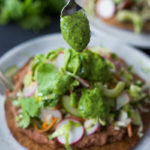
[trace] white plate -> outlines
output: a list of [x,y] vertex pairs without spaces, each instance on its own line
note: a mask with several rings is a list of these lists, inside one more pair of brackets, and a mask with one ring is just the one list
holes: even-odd
[[[8,67],[15,64],[19,67],[20,67],[28,60],[29,56],[32,56],[38,53],[47,53],[47,52],[59,47],[68,47],[67,45],[60,34],[54,34],[52,35],[47,35],[24,43],[12,49],[2,57],[0,59],[0,67],[3,71],[4,70]],[[92,46],[104,46],[108,48],[112,51],[116,53],[123,58],[129,63],[127,64],[132,64],[135,70],[148,82],[150,82],[149,75],[150,77],[150,70],[149,72],[150,66],[150,60],[148,56],[138,50],[122,44],[114,40],[109,41],[105,38],[104,37],[100,37],[99,39],[95,37],[92,37],[89,45]],[[21,150],[25,149],[15,141],[15,140],[11,135],[8,128],[5,120],[3,103],[4,105],[4,100],[1,96],[0,99],[0,150]],[[150,133],[146,133],[148,134],[143,141],[139,145],[136,149],[138,150],[145,149],[143,150],[148,150],[150,146]],[[147,70],[147,73],[146,73],[142,70]],[[145,67],[142,66],[145,65]]]
[[[127,44],[129,44],[137,47],[146,48],[150,48],[150,32],[149,34],[145,34],[143,33],[139,34],[139,35],[134,33],[134,32],[123,29],[109,25],[104,22],[97,17],[90,17],[90,16],[88,17],[90,22],[91,30],[94,33],[98,36],[102,34],[106,34],[104,35],[110,38],[110,39],[113,38],[117,39]],[[75,0],[82,6],[83,6],[83,0]]]

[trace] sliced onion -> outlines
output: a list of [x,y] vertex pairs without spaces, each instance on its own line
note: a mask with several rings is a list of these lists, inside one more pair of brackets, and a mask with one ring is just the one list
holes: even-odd
[[83,86],[87,88],[90,87],[90,84],[85,80],[80,77],[77,77],[77,79]]
[[130,101],[130,98],[128,94],[126,94],[128,93],[124,91],[118,98],[117,96],[116,103],[117,101],[117,105],[116,109],[119,110],[119,109]]
[[36,82],[32,82],[29,86],[25,86],[23,90],[23,96],[26,97],[31,97],[35,94],[37,87],[37,86]]
[[115,10],[115,5],[113,1],[114,0],[98,0],[96,4],[96,10],[97,14],[104,18],[104,19],[108,19],[114,16]]

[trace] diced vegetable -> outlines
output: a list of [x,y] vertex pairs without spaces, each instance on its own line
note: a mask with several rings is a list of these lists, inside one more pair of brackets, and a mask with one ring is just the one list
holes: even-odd
[[75,107],[70,106],[70,97],[68,96],[64,96],[62,100],[63,105],[66,111],[75,116],[80,117],[81,117],[80,112],[79,114],[78,109],[74,108]]
[[74,91],[72,94],[71,92],[70,99],[70,106],[75,107],[77,106],[78,97],[76,93]]
[[125,83],[120,81],[119,83],[118,81],[118,83],[114,89],[108,89],[104,87],[102,89],[103,94],[107,97],[111,98],[115,98],[115,97],[119,96],[124,89],[125,87]]
[[127,127],[131,122],[131,118],[129,118],[127,112],[123,110],[120,112],[120,114],[118,120],[116,123],[116,126],[123,127]]
[[131,85],[129,90],[129,94],[130,94],[132,98],[136,98],[139,97],[140,92],[141,94],[142,88],[136,85]]
[[132,124],[135,125],[140,126],[142,123],[141,117],[138,111],[138,110],[131,109],[130,114],[131,114]]
[[131,97],[131,101],[133,102],[137,102],[145,98],[146,98],[146,94],[142,91],[142,87],[135,85],[132,84],[129,89],[129,94]]

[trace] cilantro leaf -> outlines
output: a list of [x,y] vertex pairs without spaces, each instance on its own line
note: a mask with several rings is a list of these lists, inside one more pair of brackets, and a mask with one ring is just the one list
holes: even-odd
[[31,118],[38,116],[39,112],[40,112],[40,108],[38,103],[36,102],[34,98],[24,98],[17,100],[13,101],[13,104],[16,106],[20,106],[22,110],[21,114],[18,116],[17,116],[16,120],[18,123],[18,127],[27,128],[30,124]]
[[35,100],[34,98],[25,98],[21,99],[21,105],[23,112],[25,112],[31,117],[36,117],[38,115],[39,111],[39,105]]
[[70,89],[74,87],[79,85],[78,81],[73,78],[65,73],[63,70],[59,71],[57,70],[53,64],[42,64],[39,68],[37,74],[38,91],[39,94],[43,96],[48,95],[53,93],[54,94],[57,96],[60,96],[64,94]]
[[42,64],[39,68],[37,74],[37,79],[38,89],[38,93],[43,93],[41,94],[46,95],[50,93],[51,93],[52,89],[54,88],[55,84],[56,77],[58,73],[58,71],[53,64]]
[[28,127],[30,123],[30,119],[29,115],[25,112],[22,113],[22,118],[18,120],[18,127],[27,128]]

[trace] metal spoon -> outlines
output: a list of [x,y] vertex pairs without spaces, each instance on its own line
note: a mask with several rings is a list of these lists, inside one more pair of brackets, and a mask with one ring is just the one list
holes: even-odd
[[6,76],[5,78],[5,76],[0,69],[0,80],[1,82],[0,83],[2,83],[6,86],[5,87],[11,90],[13,90],[13,83],[12,85],[11,81],[8,80]]
[[68,2],[64,7],[61,12],[61,16],[66,16],[71,15],[77,11],[83,9],[74,1],[76,0],[69,0]]

